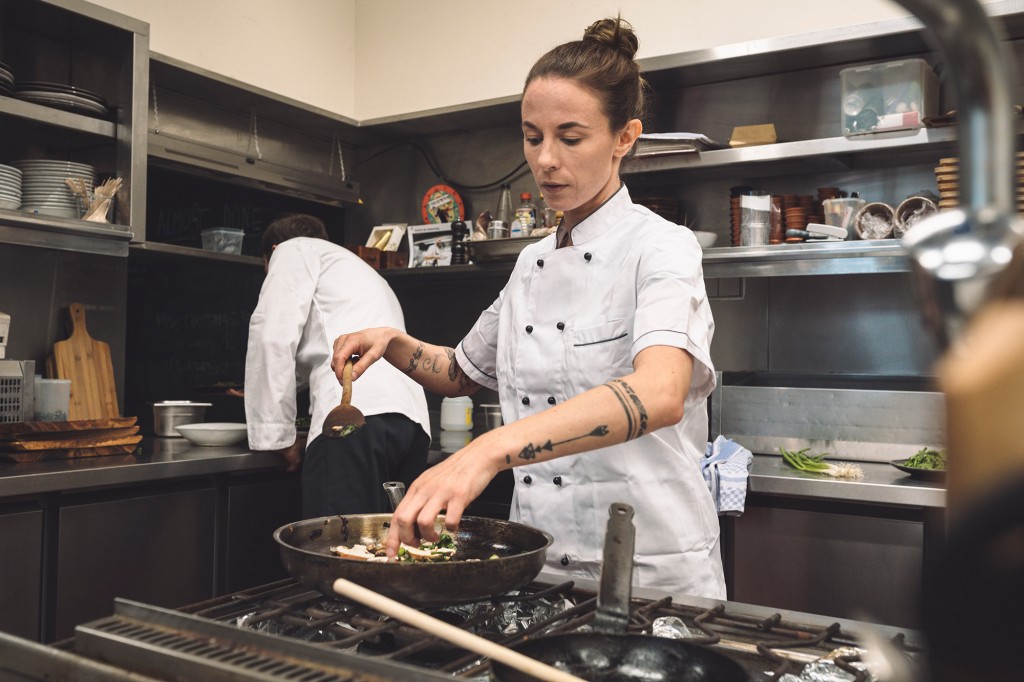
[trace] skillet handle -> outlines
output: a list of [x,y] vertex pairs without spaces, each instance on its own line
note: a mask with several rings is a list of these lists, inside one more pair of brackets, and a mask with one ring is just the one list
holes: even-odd
[[405,492],[405,486],[403,482],[399,481],[389,481],[382,484],[389,498],[392,506],[392,511],[395,511],[404,498]]
[[600,577],[600,584],[594,623],[595,630],[605,633],[625,633],[629,621],[635,535],[633,523],[634,510],[630,505],[623,503],[613,503],[609,508],[609,517],[604,544],[604,551]]

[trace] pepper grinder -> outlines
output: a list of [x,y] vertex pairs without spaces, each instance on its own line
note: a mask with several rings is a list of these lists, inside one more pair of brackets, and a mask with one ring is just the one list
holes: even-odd
[[454,221],[451,226],[452,237],[451,252],[451,265],[463,265],[468,264],[468,248],[465,242],[469,234],[469,230],[465,221]]

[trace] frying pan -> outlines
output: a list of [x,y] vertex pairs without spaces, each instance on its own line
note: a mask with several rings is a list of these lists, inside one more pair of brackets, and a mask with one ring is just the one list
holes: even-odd
[[[422,607],[440,606],[473,601],[521,588],[534,579],[544,566],[546,552],[553,539],[549,533],[523,524],[480,517],[463,517],[457,531],[451,532],[459,549],[451,561],[436,563],[375,563],[342,558],[330,552],[330,547],[383,542],[387,535],[391,514],[366,514],[323,517],[288,524],[276,530],[274,534],[286,570],[296,581],[334,597],[333,584],[337,578],[344,578],[397,600]],[[436,529],[443,528],[443,516],[438,516]]]
[[[610,506],[597,606],[593,624],[595,632],[558,634],[529,639],[513,647],[515,651],[592,682],[672,681],[677,682],[749,682],[749,677],[739,664],[720,653],[688,642],[638,634],[625,634],[629,618],[634,540],[633,509],[628,504],[616,503]],[[492,660],[492,669],[499,682],[530,682],[532,678],[498,661]]]

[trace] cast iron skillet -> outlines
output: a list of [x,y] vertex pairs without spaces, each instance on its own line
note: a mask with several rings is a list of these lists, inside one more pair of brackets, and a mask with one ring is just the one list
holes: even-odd
[[[670,681],[675,682],[749,682],[749,677],[739,664],[720,653],[688,642],[638,634],[627,634],[634,540],[633,509],[627,504],[615,503],[609,509],[610,516],[605,543],[597,610],[593,623],[596,632],[560,634],[529,639],[513,647],[518,652],[592,682]],[[492,669],[499,682],[531,682],[533,678],[496,661],[491,661]]]
[[[464,517],[453,535],[459,549],[452,561],[440,563],[374,563],[342,558],[331,553],[329,548],[335,546],[382,542],[387,534],[391,517],[389,513],[324,517],[287,524],[274,532],[286,570],[295,580],[334,598],[333,583],[337,578],[344,578],[405,603],[423,607],[469,602],[521,588],[534,579],[544,566],[546,551],[553,539],[547,532],[522,524],[479,517]],[[438,516],[438,528],[443,527],[443,516]],[[488,559],[495,553],[500,558]],[[467,562],[471,557],[481,560]]]

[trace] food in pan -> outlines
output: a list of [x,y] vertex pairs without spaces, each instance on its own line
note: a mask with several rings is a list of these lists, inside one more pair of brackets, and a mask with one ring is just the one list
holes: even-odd
[[938,451],[927,448],[923,448],[915,454],[900,464],[906,467],[918,469],[937,470],[946,470],[946,455],[945,451]]
[[[395,561],[408,563],[421,562],[442,562],[451,561],[458,548],[454,539],[450,534],[442,532],[437,542],[423,541],[416,547],[401,543],[397,556]],[[344,558],[363,561],[376,562],[387,562],[385,545],[381,542],[374,544],[356,544],[351,547],[339,546],[330,548],[331,552]],[[489,556],[490,560],[499,558],[497,554]],[[479,559],[466,559],[466,561],[479,561]]]

